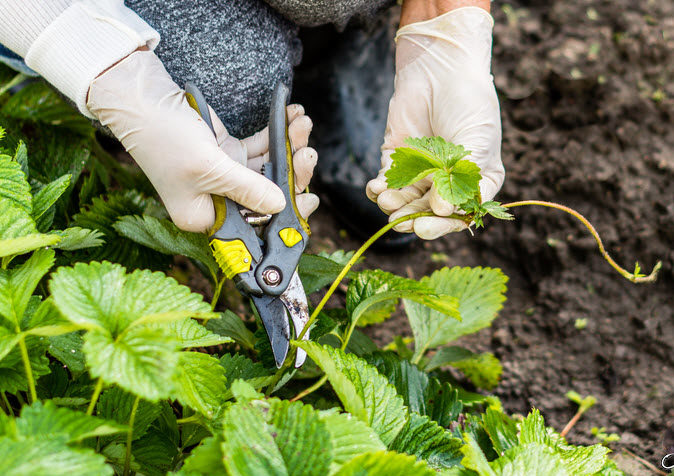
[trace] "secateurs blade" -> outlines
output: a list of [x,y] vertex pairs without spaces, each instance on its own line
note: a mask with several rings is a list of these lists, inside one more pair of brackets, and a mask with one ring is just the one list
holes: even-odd
[[[226,276],[234,280],[239,291],[251,299],[256,308],[268,336],[277,367],[281,367],[289,351],[289,342],[292,337],[291,326],[295,337],[301,335],[309,319],[308,306],[304,289],[297,273],[297,267],[310,233],[310,228],[299,212],[296,204],[292,150],[288,135],[288,122],[286,108],[289,90],[280,82],[273,93],[269,124],[269,162],[264,165],[263,174],[283,191],[287,207],[270,218],[260,237],[253,226],[242,214],[242,208],[230,199],[213,196],[216,210],[216,222],[210,237],[210,242],[216,261]],[[185,89],[188,102],[201,116],[215,134],[207,104],[203,96],[193,83],[187,82]],[[306,359],[306,353],[298,348],[295,360],[295,367],[300,367]],[[308,328],[302,337],[307,341],[309,334]]]

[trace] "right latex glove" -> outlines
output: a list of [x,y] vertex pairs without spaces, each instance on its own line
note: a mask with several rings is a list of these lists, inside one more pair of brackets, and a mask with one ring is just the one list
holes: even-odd
[[367,194],[389,217],[390,221],[418,212],[431,211],[437,216],[419,218],[402,223],[394,229],[400,232],[413,232],[423,239],[434,239],[447,233],[466,229],[466,224],[462,221],[446,217],[456,212],[456,208],[439,197],[430,176],[402,189],[388,189],[385,174],[392,164],[391,155],[397,147],[408,147],[404,140],[409,137],[442,136],[447,140],[463,146],[472,153],[468,158],[481,168],[482,180],[480,184],[482,199],[487,201],[492,199],[503,183],[504,171],[501,159],[501,127],[499,105],[490,70],[493,19],[485,10],[477,7],[463,7],[427,21],[407,25],[399,30],[397,38],[395,92],[390,104],[385,140],[382,149],[382,166],[378,176],[367,184]]
[[[285,206],[285,198],[280,188],[259,173],[259,168],[268,157],[268,134],[266,129],[251,137],[240,141],[229,134],[212,110],[211,115],[217,139],[205,123],[186,101],[184,91],[175,84],[156,55],[148,51],[136,51],[102,74],[91,83],[87,103],[89,111],[117,137],[145,173],[157,191],[174,223],[184,231],[205,232],[214,224],[215,214],[211,194],[225,196],[253,211],[265,214],[280,212]],[[307,147],[308,137],[313,125],[301,106],[291,104],[288,108],[289,122],[289,133],[294,152],[297,192],[304,190],[309,183],[317,157],[316,151]],[[306,217],[318,207],[318,198],[310,193],[297,196],[298,210]]]

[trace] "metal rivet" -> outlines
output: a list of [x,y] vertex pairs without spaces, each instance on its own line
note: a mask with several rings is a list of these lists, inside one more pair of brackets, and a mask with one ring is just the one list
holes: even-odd
[[282,280],[282,276],[280,270],[277,268],[272,266],[265,269],[262,274],[262,277],[265,283],[270,286],[275,286],[279,284]]

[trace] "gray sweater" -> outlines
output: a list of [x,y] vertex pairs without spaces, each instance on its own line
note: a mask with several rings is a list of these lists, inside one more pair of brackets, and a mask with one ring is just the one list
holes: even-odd
[[270,5],[287,18],[301,26],[316,26],[329,23],[335,24],[339,29],[343,29],[352,17],[359,22],[367,22],[386,5],[394,3],[393,0],[264,0]]
[[266,125],[272,90],[278,81],[284,81],[288,86],[292,85],[293,67],[299,64],[302,54],[302,46],[297,36],[299,25],[313,25],[332,23],[342,27],[350,18],[366,20],[379,8],[393,0],[266,0],[268,4],[260,0],[126,0],[126,4],[158,31],[162,38],[156,51],[174,80],[182,87],[188,80],[195,81],[231,134],[237,137],[246,137]]

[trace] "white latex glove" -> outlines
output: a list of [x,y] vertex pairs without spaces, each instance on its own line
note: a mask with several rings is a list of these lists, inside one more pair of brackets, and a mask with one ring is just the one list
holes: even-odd
[[[161,197],[172,219],[179,228],[189,231],[204,232],[213,225],[215,217],[211,194],[225,196],[251,210],[261,213],[277,213],[285,207],[285,199],[280,189],[272,182],[259,174],[259,166],[268,154],[268,134],[265,130],[249,138],[240,141],[230,136],[212,111],[211,115],[218,139],[186,101],[184,91],[175,84],[156,55],[148,51],[136,51],[102,74],[90,84],[87,106],[92,114],[117,137],[148,177]],[[296,183],[304,190],[310,180],[317,157],[315,151],[306,147],[312,124],[300,105],[288,106],[290,138],[295,151]],[[307,216],[319,205],[317,197],[306,194],[298,199],[298,209]],[[258,170],[247,168],[249,164]]]
[[505,174],[501,159],[501,126],[499,105],[490,70],[493,18],[484,10],[477,7],[464,7],[452,11],[431,20],[407,25],[399,30],[397,37],[395,92],[390,104],[385,141],[382,147],[382,167],[377,178],[370,181],[367,186],[368,197],[390,216],[389,221],[417,212],[431,211],[437,216],[420,218],[402,223],[395,228],[398,232],[414,232],[422,239],[434,239],[447,233],[466,229],[466,224],[460,220],[444,218],[456,212],[455,207],[439,197],[430,176],[402,189],[388,189],[384,173],[391,167],[391,155],[397,147],[407,147],[404,141],[407,137],[441,136],[453,143],[462,145],[472,153],[468,158],[481,168],[482,179],[480,185],[483,201],[490,201],[502,185]]

